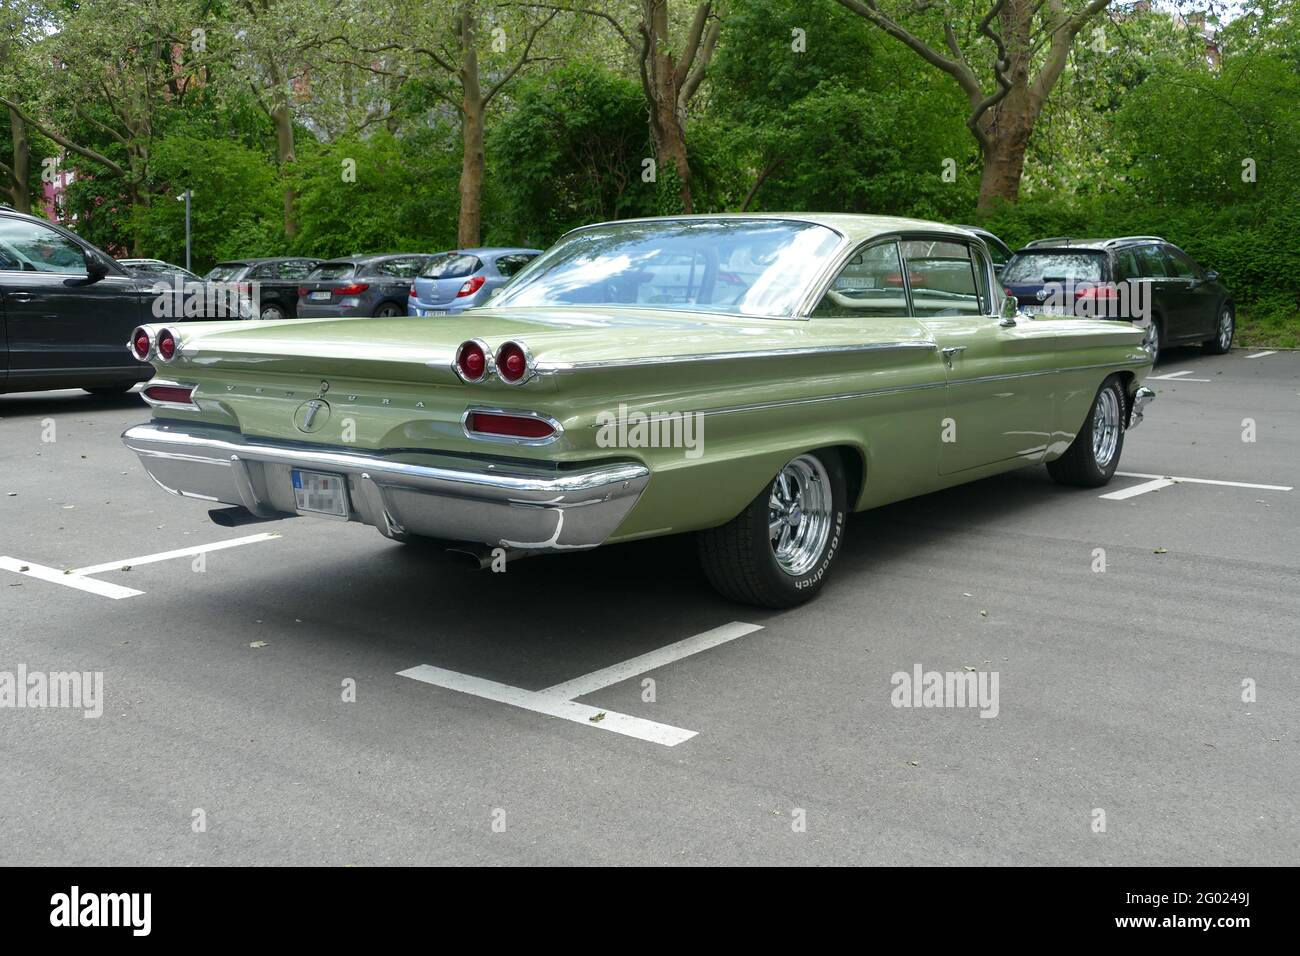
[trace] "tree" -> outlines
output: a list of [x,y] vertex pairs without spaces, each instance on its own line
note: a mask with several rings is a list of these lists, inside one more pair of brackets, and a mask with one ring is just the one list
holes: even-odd
[[658,163],[669,167],[676,178],[681,209],[685,213],[693,212],[692,174],[686,137],[686,123],[688,108],[704,80],[717,45],[722,21],[714,8],[713,0],[699,0],[687,25],[671,17],[669,0],[637,0],[640,18],[636,26],[629,29],[625,5],[616,1],[601,7],[531,4],[539,8],[570,11],[601,19],[613,28],[635,59],[649,110],[649,123]]
[[[978,22],[972,17],[959,23],[949,5],[921,0],[900,14],[886,13],[878,0],[837,0],[841,5],[869,21],[956,82],[969,101],[968,128],[979,144],[983,158],[978,205],[986,211],[998,200],[1017,201],[1027,146],[1047,99],[1066,66],[1077,35],[1089,21],[1108,6],[1111,0],[1078,0],[1072,10],[1065,0],[994,0]],[[943,48],[923,38],[922,34],[942,34]]]

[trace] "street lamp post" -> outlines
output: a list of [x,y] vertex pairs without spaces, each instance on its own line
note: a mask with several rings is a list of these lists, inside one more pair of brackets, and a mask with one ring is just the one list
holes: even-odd
[[191,199],[193,194],[192,190],[187,188],[182,195],[177,197],[177,201],[184,201],[185,205],[185,266],[186,270],[192,270],[191,259]]

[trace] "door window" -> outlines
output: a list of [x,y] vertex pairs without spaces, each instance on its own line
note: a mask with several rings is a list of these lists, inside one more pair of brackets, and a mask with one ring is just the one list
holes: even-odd
[[901,243],[911,297],[912,314],[918,317],[939,317],[983,314],[980,275],[984,270],[982,257],[977,257],[966,243],[945,240],[913,239]]
[[1169,275],[1185,279],[1195,279],[1200,277],[1200,270],[1194,261],[1182,251],[1172,246],[1164,246],[1164,252],[1169,265]]
[[1140,246],[1135,252],[1142,276],[1148,278],[1168,278],[1168,271],[1165,260],[1157,246]]
[[813,318],[843,318],[877,316],[906,316],[908,312],[904,291],[901,261],[897,242],[891,241],[867,247],[856,252],[838,274],[811,314]]
[[0,217],[0,270],[81,275],[86,274],[86,261],[84,252],[78,244],[50,228],[23,220]]
[[296,280],[306,278],[312,269],[313,263],[306,260],[291,260],[278,264],[278,275],[281,279]]

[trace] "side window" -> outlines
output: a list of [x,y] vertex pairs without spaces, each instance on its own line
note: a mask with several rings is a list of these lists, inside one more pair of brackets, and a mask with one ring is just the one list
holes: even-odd
[[497,271],[504,277],[511,277],[521,270],[530,261],[535,258],[535,254],[511,254],[499,257],[496,262]]
[[1142,276],[1148,278],[1164,278],[1168,276],[1165,260],[1157,246],[1141,246],[1136,251],[1136,256]]
[[400,278],[415,278],[424,263],[421,259],[414,257],[405,258],[386,260],[379,264],[376,271],[384,275]]
[[1166,245],[1163,249],[1170,268],[1169,272],[1171,276],[1187,279],[1200,278],[1200,270],[1192,259],[1180,250],[1174,247]]
[[812,318],[841,318],[883,316],[904,316],[908,315],[898,243],[890,241],[862,248],[852,256],[832,282],[829,288],[812,312]]
[[251,280],[264,281],[276,278],[275,264],[271,263],[266,263],[258,266],[251,270],[247,278]]
[[1116,282],[1122,282],[1132,280],[1141,277],[1136,257],[1132,250],[1124,250],[1117,253],[1115,258],[1116,268]]
[[279,278],[292,280],[303,279],[310,273],[312,264],[308,261],[302,260],[293,260],[280,263],[278,269]]
[[[918,317],[939,317],[982,314],[980,278],[983,272],[982,260],[965,243],[943,240],[916,239],[904,241],[902,250],[911,292],[912,314]],[[987,288],[982,293],[987,301]]]
[[85,255],[79,245],[53,230],[41,225],[16,219],[0,218],[0,267],[10,271],[19,271],[82,275],[86,273]]

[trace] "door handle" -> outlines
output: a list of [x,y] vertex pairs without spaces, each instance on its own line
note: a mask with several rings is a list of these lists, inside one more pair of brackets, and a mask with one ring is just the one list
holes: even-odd
[[953,346],[951,347],[945,347],[941,349],[943,360],[948,369],[952,369],[953,357],[965,351],[968,346]]
[[32,301],[35,297],[34,293],[20,291],[18,292],[11,292],[6,294],[6,298],[18,302],[25,302]]

